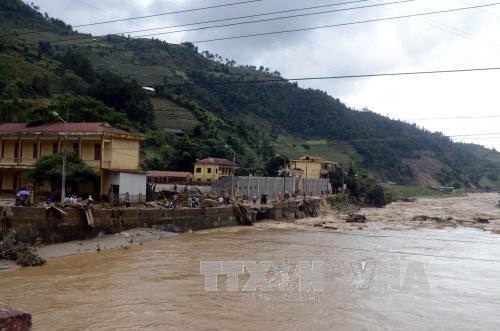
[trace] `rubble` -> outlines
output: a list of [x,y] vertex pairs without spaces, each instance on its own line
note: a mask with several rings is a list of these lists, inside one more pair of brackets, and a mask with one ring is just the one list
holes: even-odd
[[206,198],[201,202],[201,206],[206,208],[217,207],[221,205],[219,202],[213,199]]
[[481,217],[476,217],[475,219],[474,217],[474,222],[482,224],[488,224],[490,223],[488,219]]
[[367,220],[366,216],[362,214],[350,213],[345,217],[343,218],[345,222],[350,223],[365,223]]

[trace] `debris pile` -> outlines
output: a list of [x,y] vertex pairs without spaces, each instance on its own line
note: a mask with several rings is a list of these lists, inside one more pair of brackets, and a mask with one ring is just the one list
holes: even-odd
[[221,205],[217,200],[213,199],[212,199],[207,198],[202,201],[201,205],[206,208],[217,207]]
[[38,266],[43,265],[46,261],[37,254],[36,248],[31,247],[27,246],[23,243],[16,240],[15,237],[15,231],[9,231],[3,238],[0,242],[0,259],[11,260],[22,266]]
[[345,222],[350,223],[365,223],[367,219],[365,215],[362,214],[350,213],[345,217],[344,218]]
[[308,217],[318,217],[319,215],[318,209],[319,210],[320,209],[319,204],[319,200],[311,199],[305,199],[298,202],[297,201],[296,208],[295,217],[298,219]]

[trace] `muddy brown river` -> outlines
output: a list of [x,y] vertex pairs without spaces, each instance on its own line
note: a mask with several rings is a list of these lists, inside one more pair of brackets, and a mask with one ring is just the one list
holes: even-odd
[[[285,224],[278,228],[276,223],[268,222],[252,228],[236,227],[185,234],[172,239],[148,243],[141,246],[52,259],[43,267],[17,270],[0,274],[0,301],[33,313],[34,330],[288,330],[467,329],[495,330],[500,323],[500,235],[474,228],[371,230],[333,231],[326,229]],[[200,263],[216,263],[216,261],[246,261],[246,266],[270,264],[257,289],[245,288],[255,273],[247,271],[239,276],[237,290],[229,288],[230,276],[219,271],[216,291],[208,291],[206,273],[200,273]],[[305,275],[293,267],[297,261],[316,262],[314,286],[298,289],[285,275],[296,281]],[[264,282],[291,286],[264,288]],[[281,282],[272,282],[282,275]]]

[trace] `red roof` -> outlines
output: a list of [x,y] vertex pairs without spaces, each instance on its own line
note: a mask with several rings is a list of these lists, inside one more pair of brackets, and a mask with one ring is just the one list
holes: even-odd
[[111,133],[118,134],[133,135],[131,133],[115,128],[104,122],[92,122],[70,123],[65,124],[60,122],[56,123],[48,123],[40,125],[28,127],[28,123],[6,123],[0,125],[0,133],[39,133],[37,134],[46,133],[56,133],[67,132],[71,133],[86,132]]
[[189,172],[171,171],[148,171],[147,174],[148,177],[166,177],[181,178],[185,178],[191,175],[193,175]]
[[203,159],[196,162],[196,164],[211,164],[223,166],[237,166],[237,164],[232,162],[232,161],[222,158],[217,158],[210,157]]

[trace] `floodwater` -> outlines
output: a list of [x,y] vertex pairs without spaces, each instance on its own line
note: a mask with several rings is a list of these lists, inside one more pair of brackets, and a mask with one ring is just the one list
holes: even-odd
[[[33,313],[34,330],[235,330],[426,329],[497,329],[500,322],[500,236],[477,229],[424,229],[397,231],[351,231],[342,233],[320,229],[273,228],[264,225],[253,228],[235,227],[185,234],[169,240],[159,241],[130,248],[53,259],[43,267],[18,270],[0,274],[0,301]],[[273,261],[278,265],[283,262],[315,260],[323,263],[324,287],[305,297],[282,296],[284,290],[258,291],[262,296],[246,296],[240,291],[227,291],[225,276],[219,276],[218,291],[205,291],[205,275],[200,273],[200,261]],[[240,289],[249,278],[244,276],[240,280]]]
[[[477,229],[421,230],[370,233],[366,232],[337,233],[319,230],[229,228],[220,230],[188,234],[169,240],[152,243],[134,248],[53,259],[45,266],[0,274],[0,301],[33,313],[34,330],[255,330],[404,329],[497,329],[500,322],[500,286],[500,237]],[[283,299],[279,296],[262,299],[245,300],[240,292],[227,292],[223,276],[217,292],[204,291],[205,277],[200,272],[200,261],[325,261],[325,290],[313,293],[313,298],[304,301]],[[361,280],[356,270],[368,270]],[[401,279],[400,285],[393,279]]]

